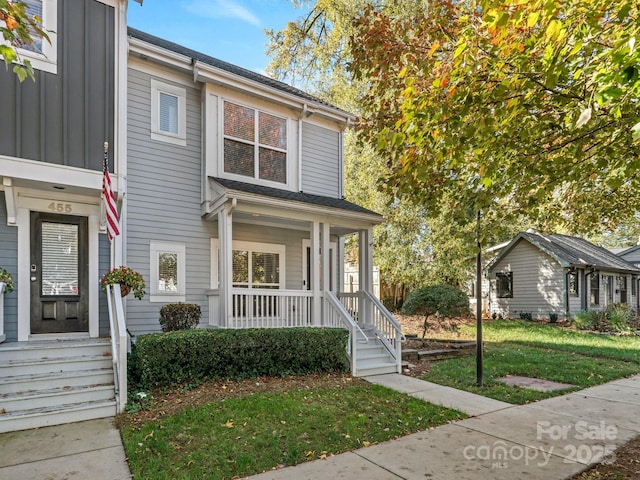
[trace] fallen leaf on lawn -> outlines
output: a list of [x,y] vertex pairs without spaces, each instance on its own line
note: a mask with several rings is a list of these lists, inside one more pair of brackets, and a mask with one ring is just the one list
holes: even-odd
[[363,445],[365,448],[370,446],[370,442],[366,441],[365,442],[364,440]]
[[234,426],[232,421],[230,420],[228,420],[225,424],[224,426],[227,428],[233,428],[233,426]]

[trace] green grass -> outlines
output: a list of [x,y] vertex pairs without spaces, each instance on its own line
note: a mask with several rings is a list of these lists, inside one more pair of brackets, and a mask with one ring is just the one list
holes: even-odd
[[[491,321],[484,324],[483,335],[485,342],[483,369],[484,387],[475,386],[476,372],[475,356],[447,360],[436,363],[423,379],[440,384],[450,386],[514,404],[523,404],[599,384],[640,372],[640,337],[591,334],[562,328],[522,321]],[[497,379],[509,375],[518,375],[540,378],[570,384],[576,387],[558,391],[544,392],[501,384]],[[463,335],[470,336],[474,333],[473,327],[466,326],[461,329]]]
[[131,469],[136,479],[224,479],[258,473],[280,465],[291,465],[395,438],[465,417],[459,412],[432,405],[415,398],[374,385],[339,388],[321,388],[314,390],[294,390],[278,393],[267,393],[226,400],[183,411],[175,416],[148,423],[138,430],[127,428],[121,432]]

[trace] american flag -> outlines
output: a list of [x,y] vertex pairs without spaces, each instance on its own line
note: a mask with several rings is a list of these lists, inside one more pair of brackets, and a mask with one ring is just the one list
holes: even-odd
[[108,237],[109,241],[112,241],[114,237],[120,234],[119,225],[119,220],[114,193],[113,192],[108,167],[108,158],[107,153],[109,144],[105,143],[105,150],[103,176],[103,194],[105,205],[107,229]]

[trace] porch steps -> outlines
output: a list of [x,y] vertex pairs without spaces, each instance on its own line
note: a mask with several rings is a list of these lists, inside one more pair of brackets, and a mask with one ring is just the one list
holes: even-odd
[[114,382],[109,339],[78,339],[65,341],[35,342],[20,342],[0,344],[0,433],[113,416],[116,412]]
[[368,343],[363,343],[363,338],[358,339],[356,355],[356,376],[363,376],[378,375],[390,373],[398,373],[398,364],[376,336],[371,334],[367,334],[368,339]]

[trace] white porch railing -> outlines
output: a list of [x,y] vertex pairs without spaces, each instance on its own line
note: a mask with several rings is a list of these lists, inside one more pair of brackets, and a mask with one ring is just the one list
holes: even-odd
[[373,330],[382,343],[396,361],[400,372],[401,345],[406,339],[401,330],[401,326],[386,308],[371,292],[365,291],[360,291],[355,293],[339,293],[338,296],[345,308],[349,313],[364,330]]
[[229,313],[230,318],[223,327],[232,329],[249,328],[272,328],[303,327],[312,326],[313,292],[306,290],[247,289],[235,288],[232,291],[232,303]]
[[127,401],[127,353],[128,347],[126,326],[122,298],[120,290],[120,285],[107,286],[107,300],[110,324],[111,344],[114,375],[116,402],[117,413],[124,412]]
[[[327,291],[324,297],[324,318],[326,326],[340,328],[346,328],[349,332],[349,337],[347,347],[347,352],[350,363],[351,373],[355,376],[357,372],[356,357],[357,359],[357,347],[358,343],[368,343],[367,336],[344,306],[333,292]],[[363,336],[358,338],[358,332]]]

